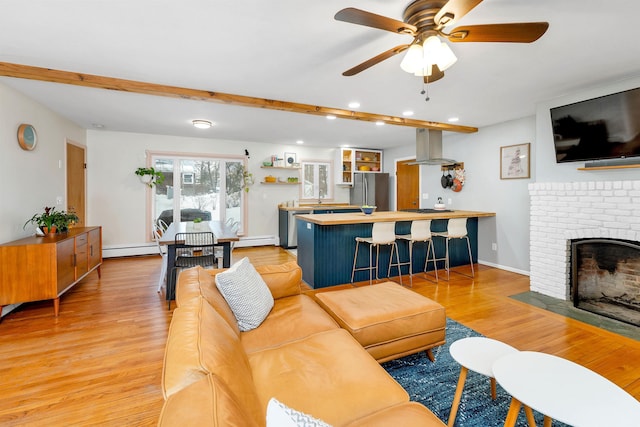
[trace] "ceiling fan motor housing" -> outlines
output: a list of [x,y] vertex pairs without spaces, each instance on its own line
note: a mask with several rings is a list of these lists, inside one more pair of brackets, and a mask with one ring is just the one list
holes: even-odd
[[434,20],[436,15],[447,2],[447,0],[416,0],[405,9],[403,16],[404,21],[416,27],[419,35],[429,31],[436,31],[437,26]]

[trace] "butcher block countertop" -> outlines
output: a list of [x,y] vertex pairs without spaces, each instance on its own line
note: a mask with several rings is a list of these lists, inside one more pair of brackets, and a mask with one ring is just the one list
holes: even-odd
[[340,204],[336,203],[335,204],[328,203],[324,204],[318,204],[308,205],[302,204],[298,206],[286,206],[280,205],[278,210],[289,211],[308,211],[330,209],[360,209],[359,205]]
[[398,211],[378,212],[368,215],[359,212],[355,213],[314,214],[305,214],[297,215],[297,218],[306,221],[320,225],[333,225],[352,224],[382,222],[401,221],[428,220],[458,218],[485,217],[492,217],[497,215],[492,212],[484,212],[460,210],[455,211],[428,213],[422,213]]

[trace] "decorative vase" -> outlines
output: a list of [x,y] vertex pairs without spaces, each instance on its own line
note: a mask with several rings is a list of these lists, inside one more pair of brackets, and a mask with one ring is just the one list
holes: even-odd
[[152,181],[153,177],[152,175],[141,175],[140,178],[141,182],[147,185],[150,185],[151,181]]
[[42,229],[43,233],[48,236],[54,236],[57,232],[57,227],[54,225],[53,225],[50,227],[43,226]]

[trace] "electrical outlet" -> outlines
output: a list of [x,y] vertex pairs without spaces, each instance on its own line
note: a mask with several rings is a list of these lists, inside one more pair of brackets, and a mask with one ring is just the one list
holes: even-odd
[[423,200],[427,200],[429,198],[429,194],[427,193],[422,193],[422,198]]
[[448,205],[451,205],[452,203],[452,199],[450,198],[448,198]]
[[311,227],[311,223],[307,223],[306,225],[308,230],[309,229],[310,231]]
[[497,251],[497,243],[493,242],[495,243],[492,243],[491,247],[493,251]]
[[56,199],[56,204],[58,205],[62,205],[63,203],[63,197],[61,196],[57,196]]

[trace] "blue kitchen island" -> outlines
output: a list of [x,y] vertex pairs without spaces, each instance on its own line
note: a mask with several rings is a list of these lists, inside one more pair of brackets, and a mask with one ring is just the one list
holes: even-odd
[[[431,213],[403,212],[391,211],[389,212],[375,212],[369,216],[362,213],[338,213],[297,215],[297,258],[303,272],[303,280],[314,289],[349,283],[351,279],[351,272],[355,247],[355,237],[371,237],[372,226],[374,222],[396,221],[396,234],[409,234],[412,220],[432,220],[431,231],[446,231],[448,218],[468,218],[467,226],[474,263],[477,262],[478,234],[478,217],[493,217],[496,213],[468,211],[451,211]],[[465,240],[453,240],[450,244],[450,254],[451,266],[464,265],[469,262]],[[425,260],[426,248],[423,243],[415,243],[414,248],[414,273],[422,271]],[[390,247],[381,247],[379,269],[381,277],[387,272]],[[437,258],[443,258],[445,252],[444,239],[433,238]],[[358,266],[368,264],[368,248],[362,247],[358,255]],[[398,242],[401,261],[408,260],[408,245],[403,242]],[[368,280],[367,271],[358,271],[354,277],[355,282]],[[399,275],[395,266],[391,271],[392,276]],[[402,274],[408,274],[408,266],[403,266]],[[440,260],[437,268],[442,269],[444,265]],[[430,262],[429,269],[433,268]]]

